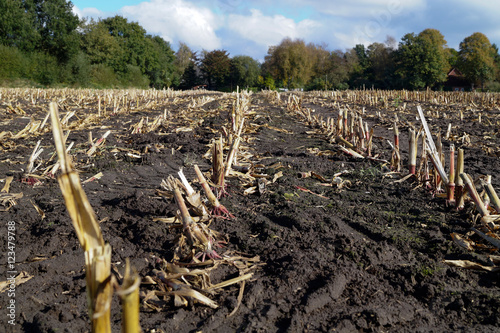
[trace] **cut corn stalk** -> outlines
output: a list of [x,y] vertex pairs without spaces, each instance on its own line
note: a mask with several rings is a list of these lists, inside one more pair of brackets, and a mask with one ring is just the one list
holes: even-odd
[[70,216],[78,238],[85,253],[86,277],[89,312],[93,332],[106,333],[111,332],[110,319],[110,308],[112,292],[111,279],[111,248],[109,244],[105,244],[94,212],[81,185],[79,177],[66,153],[65,143],[56,103],[51,103],[50,108],[55,146],[59,157],[62,173],[58,178],[61,190]]
[[217,197],[220,198],[225,192],[225,170],[223,154],[223,140],[221,136],[220,139],[214,142],[212,149],[212,182],[216,185],[216,189]]
[[449,183],[447,189],[447,203],[450,204],[455,204],[455,196],[454,198],[455,192],[455,153],[454,144],[450,145],[450,166]]
[[485,216],[489,215],[489,211],[488,211],[480,197],[474,184],[471,178],[468,174],[464,173],[461,173],[460,176],[464,182],[467,189],[479,212],[484,216]]
[[458,150],[457,163],[456,174],[460,176],[457,178],[455,189],[456,207],[458,209],[462,209],[464,206],[465,197],[464,192],[464,182],[460,175],[464,172],[464,152],[463,148]]
[[101,178],[102,178],[103,174],[104,173],[100,172],[95,175],[82,182],[82,183],[86,183],[91,182],[95,180],[97,180]]
[[32,201],[31,202],[32,204],[35,209],[40,216],[42,220],[45,218],[45,214],[41,208]]
[[213,285],[206,289],[207,291],[214,290],[226,287],[231,285],[237,283],[250,279],[253,275],[253,273],[248,273],[243,275],[242,275],[235,278],[224,281],[215,285]]
[[29,159],[29,161],[26,172],[27,173],[29,174],[35,172],[38,167],[34,169],[34,164],[36,160],[40,155],[43,151],[43,148],[39,148],[41,141],[42,140],[39,140],[36,145]]
[[495,238],[488,235],[480,231],[473,227],[473,228],[470,229],[473,231],[482,238],[487,241],[498,249],[500,249],[500,239]]
[[353,149],[354,147],[354,145],[340,136],[337,136],[336,138],[336,142],[338,143],[340,142],[347,146],[347,148]]
[[139,320],[139,307],[140,303],[139,296],[139,288],[141,281],[136,271],[132,274],[131,272],[129,259],[127,257],[126,264],[125,273],[122,284],[119,288],[116,293],[120,297],[122,304],[122,333],[140,333],[141,331]]
[[0,204],[5,207],[4,208],[0,210],[1,211],[7,211],[13,206],[17,204],[16,200],[20,199],[23,197],[23,193],[10,193],[0,192]]
[[470,240],[466,239],[460,235],[456,233],[452,233],[450,234],[454,243],[458,246],[469,251],[473,251],[474,249]]
[[209,201],[213,208],[212,215],[227,218],[235,218],[218,200],[210,188],[205,178],[199,169],[198,165],[194,165],[194,168],[199,181]]
[[440,177],[440,179],[438,180],[436,176],[436,190],[438,190],[439,181],[442,181],[444,182],[446,186],[448,185],[449,181],[448,177],[442,167],[442,164],[440,158],[438,154],[433,154],[431,150],[427,147],[427,151],[429,158],[430,156],[431,161],[434,166],[436,171],[437,171],[437,175],[435,175]]
[[373,140],[373,136],[374,132],[373,126],[369,133],[368,141],[367,146],[367,156],[371,156],[372,149],[373,143],[372,145]]
[[13,180],[13,176],[10,176],[6,178],[5,183],[1,191],[0,192],[7,193],[9,192],[10,188],[10,186]]
[[[239,132],[234,139],[231,145],[229,153],[227,157],[226,163],[225,174],[226,177],[229,176],[230,170],[231,172],[232,165],[236,160],[237,153],[241,139],[240,134]],[[243,126],[244,119],[243,117],[242,122],[240,128],[240,133]]]
[[[444,171],[444,169],[445,163],[443,151],[443,147],[441,138],[441,134],[442,133],[438,132],[436,137],[437,143],[437,155],[441,163],[441,165]],[[436,172],[435,173],[435,184],[436,192],[438,193],[442,191],[441,187],[443,182],[443,179],[437,170],[439,168],[435,168]]]
[[109,129],[101,138],[94,143],[93,143],[91,147],[87,152],[86,154],[90,157],[96,152],[96,150],[104,141],[109,135],[111,132]]
[[392,169],[398,172],[400,171],[400,163],[401,159],[399,149],[399,132],[398,128],[397,123],[395,120],[393,124],[394,136],[394,144],[393,151],[391,157],[391,165]]
[[187,207],[180,191],[176,183],[172,177],[167,180],[170,190],[174,191],[174,196],[176,203],[179,208],[183,224],[183,231],[188,240],[189,246],[195,250],[199,250],[195,257],[203,256],[203,262],[206,256],[212,259],[217,259],[221,258],[213,248],[218,245],[212,232],[207,228],[203,228],[202,225],[195,222],[190,215]]
[[417,149],[417,142],[416,137],[415,130],[414,130],[410,128],[410,133],[409,138],[410,136],[409,143],[409,173],[412,174],[416,174],[416,169]]
[[490,199],[491,203],[495,209],[497,213],[500,213],[500,200],[491,183],[491,177],[489,174],[486,181],[482,181],[482,184],[487,194]]
[[161,282],[165,283],[172,291],[165,293],[165,295],[170,295],[179,297],[176,301],[176,305],[181,306],[185,306],[188,302],[184,302],[184,298],[191,298],[205,305],[215,309],[219,306],[208,297],[204,295],[200,292],[193,289],[188,285],[176,279],[170,278],[162,271],[154,270],[155,275],[159,278]]
[[428,144],[429,155],[438,172],[441,177],[442,181],[447,185],[449,182],[448,178],[441,163],[440,155],[439,156],[431,134],[430,130],[428,126],[422,109],[420,105],[418,105],[417,108],[426,136]]
[[206,217],[209,215],[204,204],[202,203],[200,193],[194,191],[194,190],[187,180],[183,172],[182,168],[177,172],[186,193],[186,199],[188,202],[199,216]]
[[364,156],[360,154],[352,149],[343,147],[344,146],[339,146],[340,148],[343,152],[356,158],[364,159]]
[[485,271],[494,272],[500,271],[500,267],[496,266],[486,266],[467,260],[444,260],[444,264],[445,263],[450,266],[476,270],[481,270]]

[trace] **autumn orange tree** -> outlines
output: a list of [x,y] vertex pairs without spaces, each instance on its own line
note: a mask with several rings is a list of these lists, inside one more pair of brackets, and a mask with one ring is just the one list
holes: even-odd
[[483,87],[484,86],[484,82],[493,78],[495,73],[495,66],[494,59],[495,51],[487,37],[481,33],[477,32],[466,38],[460,43],[459,50],[459,56],[458,63],[462,72],[468,80]]

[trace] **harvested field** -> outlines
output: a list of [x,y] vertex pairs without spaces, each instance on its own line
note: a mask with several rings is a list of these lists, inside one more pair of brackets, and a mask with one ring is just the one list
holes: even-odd
[[[15,265],[10,267],[4,254],[0,281],[6,281],[13,270],[18,278],[14,298],[1,289],[1,326],[12,332],[90,332],[83,251],[69,217],[57,179],[55,148],[49,115],[49,102],[57,102],[70,155],[106,241],[112,246],[112,274],[120,281],[127,257],[142,279],[140,321],[143,332],[440,332],[458,331],[493,332],[500,327],[499,307],[498,248],[490,241],[499,239],[494,217],[486,222],[469,194],[460,210],[446,200],[446,184],[439,184],[430,159],[422,163],[422,137],[418,142],[417,175],[408,178],[409,128],[421,129],[416,105],[421,105],[437,146],[441,133],[445,171],[449,172],[449,145],[464,151],[464,171],[475,180],[490,174],[493,189],[500,190],[500,94],[376,91],[228,94],[214,92],[53,90],[0,89],[0,189],[1,249],[2,253],[15,252]],[[215,216],[206,225],[224,241],[213,256],[185,261],[175,252],[183,227],[175,218],[178,208],[171,192],[160,184],[181,169],[195,190],[202,191],[193,166],[197,165],[208,179],[212,173],[212,144],[222,136],[225,157],[240,122],[232,123],[235,104],[245,118],[235,166],[225,179],[226,189],[211,186],[221,195],[220,202],[234,218]],[[215,303],[209,306],[189,297],[173,298],[170,284],[164,284],[157,273],[176,259],[183,268],[204,270],[203,280],[211,286],[252,272],[251,278],[222,288],[198,290]],[[111,306],[111,331],[121,330],[120,299],[114,294]],[[12,298],[16,303],[15,326],[8,325],[8,303]],[[394,124],[399,128],[399,166],[394,155]],[[482,203],[490,202],[480,181],[476,185]],[[14,237],[8,242],[7,229],[15,224]],[[486,215],[497,215],[491,202]],[[430,170],[428,183],[423,173],[426,164]],[[472,227],[492,238],[485,241]],[[367,154],[371,129],[371,153]]]

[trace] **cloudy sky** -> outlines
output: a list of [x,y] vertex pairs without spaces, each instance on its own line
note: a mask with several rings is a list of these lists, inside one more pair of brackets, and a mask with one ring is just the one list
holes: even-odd
[[255,0],[151,0],[147,1],[133,0],[72,0],[74,12],[81,17],[105,18],[109,16],[120,15],[143,26],[149,34],[158,35],[170,42],[174,50],[178,50],[179,42],[184,42],[193,50],[206,50],[225,49],[232,55],[248,55],[258,60],[262,61],[267,53],[268,47],[279,44],[284,37],[304,39],[307,43],[325,44],[329,50],[352,48],[357,44],[368,45],[373,42],[384,42],[387,36],[393,36],[398,42],[405,33],[413,32],[418,33],[427,28],[439,29],[450,46],[458,50],[460,41],[475,32],[483,32],[494,43],[500,46],[500,26],[498,18],[500,11],[500,1],[482,0],[345,0]]

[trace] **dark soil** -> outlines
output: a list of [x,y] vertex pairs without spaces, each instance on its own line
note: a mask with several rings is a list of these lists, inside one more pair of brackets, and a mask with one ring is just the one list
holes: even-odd
[[[246,285],[241,306],[233,316],[228,317],[237,304],[239,285],[232,285],[211,298],[220,306],[216,310],[199,304],[177,309],[171,299],[160,313],[141,305],[140,322],[144,332],[492,332],[500,330],[500,297],[498,273],[479,272],[446,266],[444,259],[467,259],[485,263],[485,252],[467,252],[454,244],[449,234],[453,232],[464,234],[475,224],[472,202],[462,212],[446,206],[445,200],[414,181],[393,182],[407,173],[407,119],[417,126],[415,105],[408,100],[407,111],[400,112],[403,167],[400,175],[392,173],[384,163],[357,159],[340,152],[311,126],[286,110],[285,103],[275,106],[258,93],[252,96],[252,110],[256,112],[248,126],[251,131],[244,134],[246,151],[253,154],[252,162],[264,165],[263,171],[271,180],[280,170],[284,175],[266,186],[264,193],[244,195],[244,184],[235,177],[228,178],[228,195],[220,200],[236,218],[228,220],[217,218],[209,227],[228,236],[228,245],[219,252],[238,251],[260,258],[262,265]],[[182,168],[189,180],[195,179],[193,165],[197,163],[204,172],[210,170],[211,162],[203,158],[211,139],[218,136],[231,108],[227,95],[219,95],[199,109],[190,109],[191,96],[182,96],[132,112],[106,116],[94,129],[73,129],[67,142],[76,142],[72,154],[83,181],[101,171],[103,178],[82,185],[101,225],[104,238],[113,248],[112,263],[122,274],[127,257],[142,277],[151,276],[157,257],[171,261],[178,231],[152,218],[174,216],[177,209],[174,201],[158,195],[161,181]],[[39,136],[16,139],[3,139],[0,145],[0,180],[14,175],[10,193],[24,193],[15,206],[0,214],[2,225],[1,253],[7,253],[7,222],[15,221],[15,270],[33,276],[30,280],[17,286],[15,293],[16,311],[15,326],[7,324],[8,292],[1,293],[1,332],[89,332],[83,251],[78,242],[56,179],[43,179],[41,184],[33,186],[22,181],[29,157],[38,139],[44,149],[40,159],[47,161],[54,151],[51,131]],[[432,130],[445,132],[451,122],[455,137],[443,142],[445,149],[452,143],[465,150],[466,171],[474,177],[491,173],[496,190],[500,187],[496,171],[500,170],[499,158],[484,148],[497,149],[499,128],[495,111],[482,110],[483,118],[490,116],[491,123],[477,122],[477,113],[466,112],[464,121],[457,120],[457,111],[431,106],[448,117],[428,117]],[[390,159],[391,124],[395,111],[366,107],[365,119],[375,128],[374,151],[382,159]],[[47,112],[49,100],[37,99],[35,106],[20,98],[8,102],[22,107],[29,114],[23,117],[11,114],[2,98],[0,131],[19,131],[29,123],[29,115],[41,121]],[[165,110],[171,113],[170,123],[149,134],[132,134],[129,128],[143,117],[155,118]],[[304,99],[303,105],[319,115],[337,117],[339,108],[331,107],[327,98]],[[89,130],[97,139],[109,129],[113,132],[94,158],[85,156]],[[330,180],[338,173],[348,187],[324,186],[316,178],[299,178],[297,173],[313,171]],[[115,294],[112,306],[112,332],[120,331],[120,305]],[[77,106],[76,97],[68,105],[82,120],[96,105]],[[211,278],[217,282],[238,276],[236,271],[224,268]],[[0,281],[8,279],[7,265],[1,264]],[[193,131],[175,131],[181,126],[193,126]],[[32,204],[38,205],[45,213],[43,220]],[[126,155],[132,150],[143,156],[138,159]],[[470,144],[462,138],[464,132],[470,135]],[[153,287],[142,285],[140,290],[146,292]],[[374,114],[382,112],[382,120]],[[360,110],[362,105],[349,106]]]

